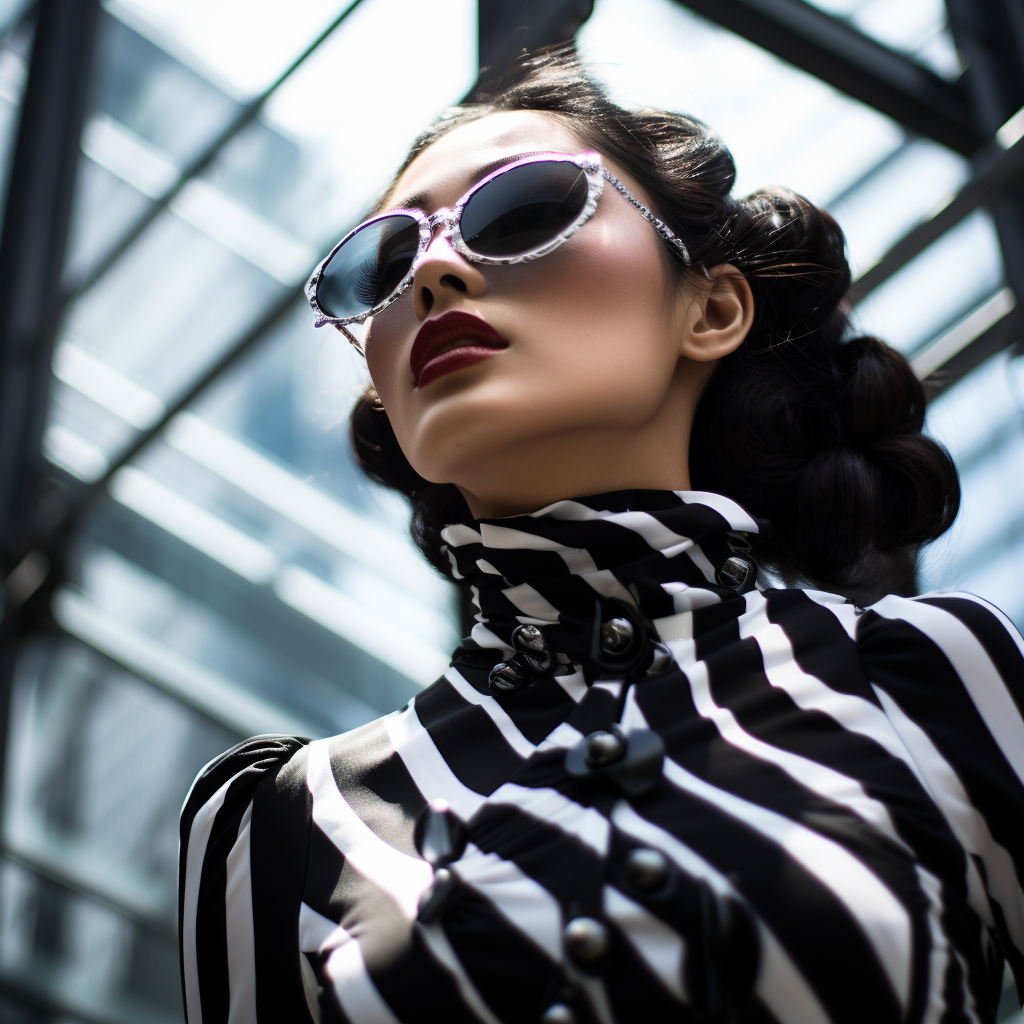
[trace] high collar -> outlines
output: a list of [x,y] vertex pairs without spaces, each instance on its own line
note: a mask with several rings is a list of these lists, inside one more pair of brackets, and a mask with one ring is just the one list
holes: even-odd
[[521,624],[537,625],[563,664],[574,664],[592,637],[594,621],[622,613],[647,623],[713,604],[736,601],[737,591],[724,584],[719,572],[731,557],[749,557],[750,536],[759,533],[759,523],[732,499],[708,492],[628,490],[557,502],[532,514],[454,524],[442,530],[444,549],[457,579],[470,587],[477,620],[471,639],[481,647],[512,651],[512,631]]

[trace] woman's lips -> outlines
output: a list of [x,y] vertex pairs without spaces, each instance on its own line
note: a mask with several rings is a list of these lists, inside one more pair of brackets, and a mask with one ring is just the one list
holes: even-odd
[[416,388],[423,387],[440,377],[473,364],[498,353],[508,347],[508,342],[481,318],[462,311],[449,311],[436,318],[425,322],[417,334],[410,356],[410,364]]

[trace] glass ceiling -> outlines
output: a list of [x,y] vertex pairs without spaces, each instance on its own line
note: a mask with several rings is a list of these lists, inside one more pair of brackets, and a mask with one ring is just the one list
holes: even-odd
[[[187,787],[202,764],[241,736],[273,730],[320,736],[354,727],[400,705],[443,669],[458,632],[453,595],[419,559],[405,536],[405,508],[355,472],[345,441],[346,414],[366,371],[336,333],[314,331],[305,301],[295,300],[252,350],[112,481],[110,495],[78,532],[69,577],[53,601],[60,634],[36,637],[19,664],[6,783],[5,859],[0,864],[0,977],[49,993],[68,1021],[180,1021],[174,924],[175,819]],[[415,135],[433,115],[468,92],[476,72],[476,7],[472,0],[432,0],[430,22],[444,27],[444,47],[426,45],[421,5],[409,0],[363,0],[200,175],[188,183],[117,262],[70,305],[55,352],[45,454],[73,486],[100,478],[129,442],[160,419],[179,393],[300,285],[317,259],[368,207]],[[740,195],[768,183],[784,183],[830,209],[845,228],[856,273],[869,268],[897,238],[940,206],[968,177],[967,162],[668,0],[600,0],[578,39],[581,53],[620,102],[687,110],[715,125],[735,153]],[[337,0],[309,0],[298,7],[265,0],[106,0],[80,166],[65,280],[78,283],[243,108],[273,82],[343,9]],[[932,408],[928,424],[960,460],[967,498],[953,535],[925,555],[922,572],[929,585],[969,584],[1024,624],[1024,595],[1010,583],[1024,567],[1024,452],[1020,438],[1024,382],[1017,362],[999,355],[947,392]],[[1011,308],[992,223],[980,212],[940,240],[857,307],[858,321],[919,361],[967,342]],[[950,77],[957,73],[940,3],[929,0],[831,0],[817,4]],[[0,174],[7,165],[31,37],[23,25],[7,32],[0,55]]]

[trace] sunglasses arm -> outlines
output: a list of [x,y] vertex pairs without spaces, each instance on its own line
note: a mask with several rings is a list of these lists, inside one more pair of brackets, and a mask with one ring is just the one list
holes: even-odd
[[343,324],[335,324],[335,326],[345,337],[357,352],[365,359],[365,352],[361,343]]

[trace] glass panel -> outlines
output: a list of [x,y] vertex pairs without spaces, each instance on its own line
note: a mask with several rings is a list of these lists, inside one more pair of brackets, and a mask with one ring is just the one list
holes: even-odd
[[943,236],[864,299],[856,308],[854,322],[861,331],[878,335],[906,354],[911,355],[960,317],[974,308],[1000,288],[1003,277],[1002,259],[994,227],[988,213],[977,211]]
[[964,497],[960,515],[952,530],[923,553],[920,575],[925,588],[954,587],[976,593],[998,604],[1020,627],[1024,627],[1024,594],[1019,584],[1020,567],[1024,560],[1024,359],[1003,353],[989,359],[929,406],[928,430],[951,451],[960,468]]
[[235,740],[233,734],[83,644],[67,638],[34,641],[22,649],[15,676],[6,771],[5,838],[9,859],[0,863],[0,977],[16,976],[19,983],[92,1020],[131,1021],[181,1019],[175,935],[177,832],[175,821],[191,780],[202,765]]
[[947,203],[968,178],[970,170],[968,161],[937,143],[918,138],[907,140],[840,195],[829,201],[828,208],[843,226],[846,235],[852,272],[855,278],[867,270],[879,260],[896,240]]
[[0,984],[10,984],[13,992],[36,992],[46,1005],[60,1009],[59,1016],[32,1010],[0,994],[0,1018],[7,1024],[78,1024],[82,1020],[115,1024],[171,1024],[182,1019],[180,985],[177,975],[177,943],[174,936],[133,921],[103,903],[86,897],[19,862],[0,858]]
[[141,35],[229,95],[247,99],[265,90],[347,5],[336,0],[308,0],[295,6],[272,3],[251,4],[236,0],[105,0],[105,7]]

